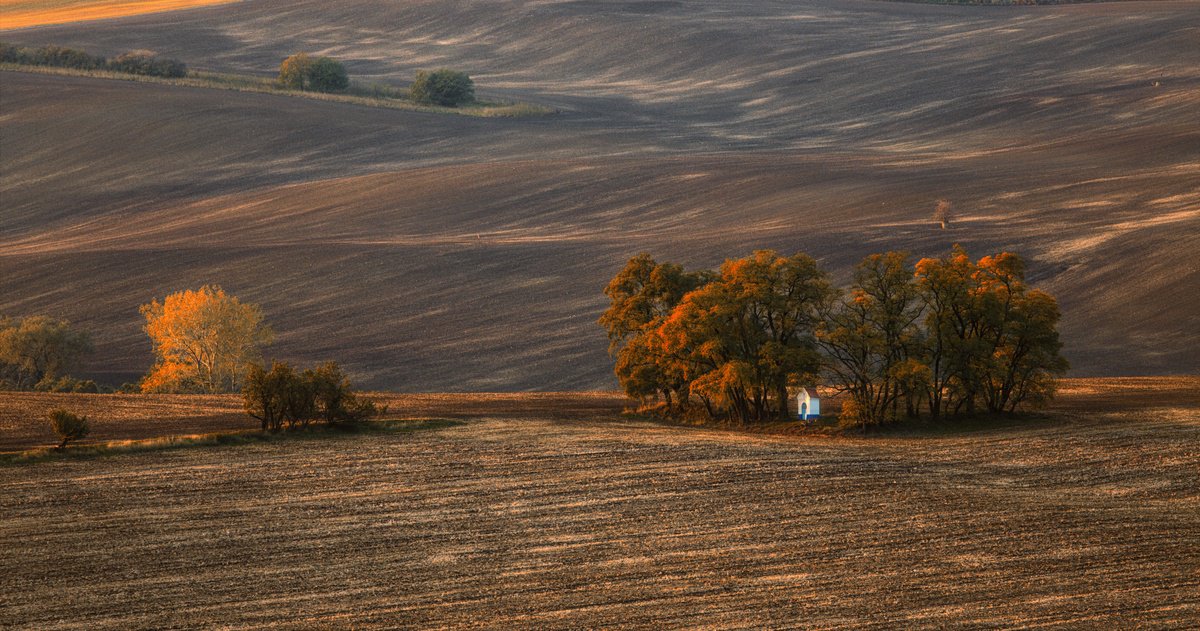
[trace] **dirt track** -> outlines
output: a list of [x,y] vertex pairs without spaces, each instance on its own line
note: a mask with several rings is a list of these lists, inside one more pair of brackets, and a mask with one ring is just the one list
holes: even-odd
[[[65,316],[96,333],[99,351],[88,372],[116,383],[142,375],[151,361],[136,306],[169,292],[211,281],[262,305],[281,336],[273,354],[294,361],[340,360],[368,387],[411,391],[611,389],[603,332],[594,323],[604,304],[600,289],[627,257],[641,251],[701,267],[762,247],[810,251],[842,278],[862,254],[896,247],[931,256],[960,241],[979,254],[1003,247],[1024,253],[1038,282],[1058,295],[1064,309],[1063,335],[1077,375],[1192,373],[1200,369],[1200,270],[1192,253],[1200,248],[1199,53],[1194,45],[1200,9],[1184,1],[1027,8],[944,7],[855,1],[753,2],[293,2],[250,0],[212,9],[3,33],[20,44],[58,43],[110,54],[148,46],[206,69],[269,74],[282,56],[302,48],[343,58],[357,77],[403,85],[417,68],[442,65],[469,69],[484,92],[554,104],[564,113],[547,119],[470,120],[250,94],[4,73],[1,108],[0,313]],[[937,198],[954,201],[960,218],[944,233],[928,220]]]
[[71,628],[250,626],[573,628],[597,626],[743,628],[786,625],[806,628],[1085,627],[1195,628],[1200,619],[1200,415],[1194,382],[1158,383],[1132,383],[1128,407],[1090,407],[1087,396],[1108,406],[1116,399],[1109,383],[1077,382],[1064,395],[1071,418],[1000,430],[907,438],[797,439],[581,418],[585,408],[567,406],[561,419],[549,407],[520,419],[502,397],[496,416],[437,431],[183,450],[0,468],[0,626]]

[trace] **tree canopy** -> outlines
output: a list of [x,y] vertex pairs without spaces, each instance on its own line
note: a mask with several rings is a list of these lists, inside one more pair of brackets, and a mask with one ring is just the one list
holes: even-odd
[[746,421],[787,416],[788,385],[820,369],[812,333],[818,304],[830,291],[825,275],[808,255],[783,256],[766,249],[743,259],[727,261],[717,275],[710,272],[686,272],[676,264],[659,264],[646,254],[632,258],[605,290],[612,304],[599,321],[608,331],[617,358],[616,375],[631,397],[662,393],[670,410],[674,398],[682,408],[695,396],[713,416],[727,416]]
[[342,63],[329,57],[312,57],[302,52],[288,57],[281,64],[278,80],[283,86],[295,89],[323,92],[336,92],[346,89],[349,85],[348,73]]
[[767,249],[723,263],[719,272],[688,272],[676,264],[658,262],[645,253],[631,258],[604,290],[611,304],[598,321],[608,332],[616,376],[627,394],[640,399],[661,398],[668,414],[684,414],[695,401],[709,416],[747,421],[787,418],[790,388],[823,379],[845,395],[842,415],[847,422],[863,426],[918,416],[923,406],[932,417],[975,412],[978,405],[990,412],[1012,412],[1022,405],[1042,403],[1053,395],[1055,379],[1067,370],[1056,328],[1060,315],[1053,296],[1025,284],[1025,262],[1016,254],[1003,252],[974,261],[957,245],[948,255],[912,263],[908,253],[890,252],[868,256],[856,268],[848,291],[835,290],[814,259],[801,253],[786,257]]
[[68,321],[45,316],[31,316],[21,319],[0,318],[0,385],[18,389],[33,389],[50,384],[63,377],[76,368],[80,360],[93,349],[90,337],[86,332],[73,329]]
[[247,364],[260,359],[261,347],[272,342],[273,333],[265,323],[263,314],[258,305],[243,303],[217,286],[207,285],[197,290],[187,290],[168,295],[161,303],[156,300],[140,308],[146,320],[144,329],[151,339],[157,361],[142,383],[142,392],[189,392],[216,393],[235,392],[240,388]]
[[473,102],[475,98],[473,81],[465,72],[448,69],[439,69],[431,72],[427,71],[418,71],[410,88],[409,94],[412,100],[419,103],[433,104],[448,107],[455,107]]

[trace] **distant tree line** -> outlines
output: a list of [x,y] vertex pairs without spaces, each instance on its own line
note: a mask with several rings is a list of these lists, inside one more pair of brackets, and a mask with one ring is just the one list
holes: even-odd
[[[326,56],[312,56],[301,51],[288,57],[281,62],[277,85],[288,89],[331,93],[346,91],[350,86],[349,76],[344,64],[337,60]],[[432,71],[418,71],[407,93],[407,97],[415,103],[452,107],[469,104],[475,101],[474,84],[470,77],[464,72],[445,68]],[[378,95],[382,92],[377,85],[372,94]]]
[[187,76],[187,66],[179,60],[160,57],[152,51],[140,50],[128,52],[111,59],[90,54],[83,51],[52,45],[34,48],[16,46],[0,42],[0,62],[26,65],[60,67],[82,70],[103,70],[131,74],[175,78]]
[[947,256],[912,261],[907,253],[891,252],[866,257],[857,267],[850,288],[836,289],[812,258],[802,253],[787,257],[768,250],[725,262],[718,271],[687,271],[674,263],[659,263],[645,253],[631,258],[604,290],[611,303],[598,322],[607,330],[618,380],[630,397],[657,400],[665,414],[682,415],[701,410],[708,417],[746,422],[788,418],[789,387],[826,381],[845,395],[841,421],[863,427],[926,414],[934,418],[980,411],[1007,413],[1048,400],[1053,395],[1055,379],[1067,370],[1056,328],[1060,314],[1053,296],[1025,284],[1025,264],[1017,254],[1001,253],[974,261],[957,245]]

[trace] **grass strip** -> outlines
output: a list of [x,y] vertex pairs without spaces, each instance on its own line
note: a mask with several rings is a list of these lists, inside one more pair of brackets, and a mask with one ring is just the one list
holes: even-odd
[[0,71],[8,71],[61,76],[77,76],[145,83],[269,94],[398,110],[488,118],[520,118],[552,115],[558,113],[556,109],[528,103],[481,100],[461,107],[448,107],[420,104],[404,98],[398,89],[383,84],[365,85],[354,83],[343,93],[327,93],[296,90],[279,87],[272,79],[247,75],[190,71],[186,77],[172,78],[123,73],[104,70],[84,70],[72,68],[6,63],[0,63]]
[[144,439],[107,441],[103,443],[71,446],[61,450],[49,446],[13,453],[0,453],[0,465],[21,465],[58,460],[85,460],[134,453],[214,446],[228,446],[295,441],[337,439],[366,434],[392,434],[441,429],[462,425],[464,421],[448,419],[366,421],[357,425],[343,426],[313,425],[306,427],[276,432],[253,430],[239,430],[198,434],[164,436]]

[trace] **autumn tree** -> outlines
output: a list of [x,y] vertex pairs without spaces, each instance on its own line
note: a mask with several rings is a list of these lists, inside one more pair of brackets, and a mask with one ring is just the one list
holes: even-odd
[[928,369],[921,361],[922,334],[919,323],[924,309],[907,252],[889,252],[867,256],[856,268],[849,293],[829,303],[822,313],[823,322],[818,327],[818,343],[829,358],[828,369],[839,389],[847,394],[852,404],[843,406],[843,419],[863,426],[897,420],[902,402],[906,415],[915,416],[918,398],[928,377]]
[[628,396],[641,399],[661,394],[668,410],[677,402],[683,405],[688,385],[682,372],[672,368],[658,336],[658,327],[688,292],[708,282],[713,276],[708,272],[686,272],[681,266],[670,263],[658,263],[648,254],[643,253],[631,258],[605,288],[605,293],[611,304],[598,321],[607,332],[610,344],[609,350],[616,358],[615,374]]
[[272,342],[273,333],[265,323],[262,312],[258,305],[243,303],[217,286],[207,285],[199,289],[177,292],[166,297],[161,303],[156,300],[140,308],[146,320],[144,329],[151,339],[158,360],[142,383],[142,392],[192,392],[213,393],[234,392],[240,388],[246,365],[260,358],[261,347]]
[[1069,365],[1061,355],[1057,327],[1060,316],[1056,301],[1049,294],[1029,287],[1025,281],[1025,263],[1019,255],[1003,252],[973,262],[961,246],[956,245],[947,256],[919,260],[916,266],[916,281],[925,305],[927,338],[923,358],[929,369],[927,393],[930,414],[935,418],[947,413],[974,413],[981,401],[990,412],[1012,412],[1023,403],[1040,403],[1052,396],[1055,378],[1064,374]]
[[68,321],[44,316],[33,316],[20,319],[0,319],[0,381],[16,389],[32,389],[56,382],[78,366],[79,361],[93,349],[90,337],[86,332],[73,329]]
[[788,417],[788,386],[813,378],[822,365],[813,334],[818,321],[818,307],[832,292],[825,274],[811,257],[800,253],[787,258],[769,250],[762,250],[742,259],[726,261],[715,279],[687,295],[660,328],[669,357],[677,358],[687,366],[691,393],[697,395],[711,411],[727,414],[744,422]]
[[946,230],[953,218],[953,206],[948,200],[942,199],[937,202],[933,216],[933,220],[938,223],[942,230]]
[[978,288],[977,299],[981,313],[979,373],[983,379],[978,390],[989,412],[1012,412],[1023,403],[1040,404],[1052,397],[1057,377],[1065,373],[1070,364],[1059,354],[1062,346],[1056,329],[1060,314],[1055,298],[1045,292],[1029,287],[1025,281],[1026,264],[1018,254],[1004,252],[979,259],[975,278]]

